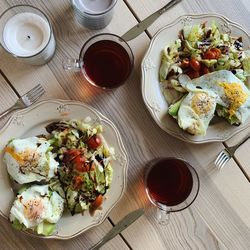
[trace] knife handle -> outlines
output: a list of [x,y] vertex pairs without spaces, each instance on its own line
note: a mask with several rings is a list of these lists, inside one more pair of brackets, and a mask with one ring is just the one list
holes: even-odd
[[138,24],[141,25],[144,29],[145,31],[155,20],[169,9],[178,3],[182,1],[183,0],[172,0],[163,7],[152,14],[146,18],[140,23]]
[[90,250],[96,250],[98,249],[110,240],[120,233],[136,220],[142,215],[144,214],[144,209],[138,209],[132,212],[127,215],[112,228],[99,242],[89,249]]
[[173,0],[171,1],[159,10],[158,10],[160,15],[167,11],[168,9],[172,7],[176,4],[182,1],[183,0]]
[[178,3],[182,1],[183,0],[171,0],[170,2],[166,4],[166,5],[149,16],[136,25],[128,31],[123,35],[120,37],[126,41],[128,41],[136,37],[144,31],[160,16],[169,9]]

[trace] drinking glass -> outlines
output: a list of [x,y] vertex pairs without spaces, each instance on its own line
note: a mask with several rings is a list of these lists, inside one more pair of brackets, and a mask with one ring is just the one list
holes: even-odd
[[157,220],[159,224],[163,225],[167,225],[169,222],[169,217],[170,213],[174,212],[178,212],[185,209],[191,205],[197,197],[199,190],[200,184],[198,175],[195,169],[187,162],[181,159],[172,157],[161,157],[154,160],[150,162],[145,171],[144,176],[144,182],[146,190],[147,195],[151,203],[157,207]]
[[116,35],[108,33],[102,33],[94,36],[87,40],[82,47],[79,55],[79,59],[68,58],[63,62],[63,66],[65,70],[70,70],[80,72],[89,83],[97,87],[105,89],[110,89],[115,88],[123,84],[127,80],[131,73],[133,68],[134,62],[134,58],[133,53],[129,45],[120,37]]

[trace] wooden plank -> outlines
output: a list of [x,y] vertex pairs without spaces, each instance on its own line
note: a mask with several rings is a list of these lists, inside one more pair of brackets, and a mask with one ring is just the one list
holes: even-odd
[[[4,112],[6,110],[14,104],[18,98],[18,97],[7,82],[5,78],[4,78],[0,69],[0,107],[0,113]],[[0,119],[0,128],[3,126],[11,115],[10,113],[8,116],[7,114],[4,118]]]
[[[0,217],[0,225],[1,223],[0,231],[1,249],[45,249],[43,250],[52,249],[88,249],[96,243],[99,237],[102,237],[113,227],[107,219],[102,225],[89,230],[76,238],[64,241],[65,240],[48,240],[42,239],[35,237],[28,236],[11,228],[10,223],[4,219]],[[116,250],[119,246],[119,249],[125,250],[129,249],[120,236],[118,235],[111,241],[106,244],[102,249],[111,249]]]
[[[181,15],[187,14],[214,13],[218,13],[226,16],[232,20],[239,23],[249,31],[249,20],[250,22],[249,13],[250,9],[248,0],[241,1],[237,1],[237,3],[233,0],[229,0],[225,2],[213,0],[209,1],[190,0],[188,1],[183,1],[164,14],[149,27],[148,31],[152,37],[160,28],[169,23],[173,21]],[[155,11],[162,7],[166,4],[166,0],[160,0],[156,2],[143,0],[139,1],[127,0],[126,1],[133,11],[138,18],[142,20]]]

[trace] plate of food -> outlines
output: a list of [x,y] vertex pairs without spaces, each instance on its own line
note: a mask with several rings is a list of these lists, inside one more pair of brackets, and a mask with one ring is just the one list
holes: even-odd
[[14,228],[34,236],[59,239],[68,239],[78,235],[86,230],[103,222],[111,210],[121,198],[126,188],[126,179],[128,163],[128,157],[119,132],[113,123],[99,112],[87,105],[76,101],[50,100],[37,103],[26,109],[16,112],[8,121],[0,132],[1,137],[0,146],[1,153],[0,182],[1,195],[0,200],[0,213],[4,218],[8,219]]
[[214,14],[203,14],[201,15],[185,15],[159,30],[152,39],[148,49],[142,61],[141,66],[142,95],[146,106],[157,124],[166,132],[184,141],[195,143],[202,143],[220,141],[224,141],[250,126],[250,121],[250,35],[239,25],[220,15]]

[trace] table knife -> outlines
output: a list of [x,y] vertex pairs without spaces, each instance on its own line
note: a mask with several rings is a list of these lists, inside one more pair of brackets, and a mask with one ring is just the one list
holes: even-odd
[[121,37],[123,40],[128,41],[132,40],[133,39],[139,35],[144,31],[160,16],[169,9],[178,3],[182,1],[183,0],[171,0],[170,2],[160,9],[152,14],[142,21],[128,31],[123,35]]
[[127,215],[121,220],[105,235],[97,244],[90,248],[90,250],[96,250],[98,249],[125,229],[135,221],[142,215],[144,214],[144,209],[139,209],[132,212]]

